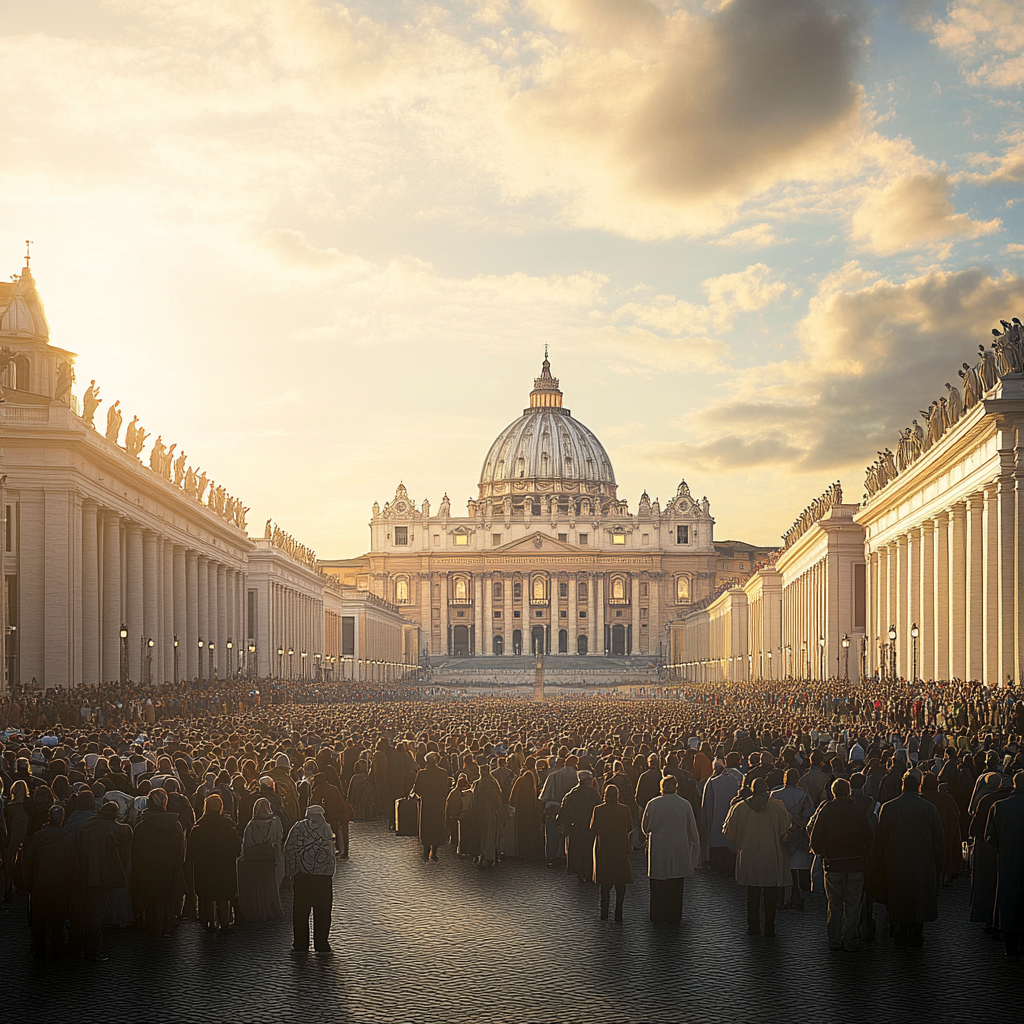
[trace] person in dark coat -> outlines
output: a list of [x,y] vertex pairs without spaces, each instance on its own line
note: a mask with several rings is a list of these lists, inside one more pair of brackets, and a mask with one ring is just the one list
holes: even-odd
[[159,937],[168,931],[186,890],[183,866],[185,858],[185,838],[177,813],[167,810],[167,795],[165,790],[158,788],[148,793],[147,806],[142,812],[136,825],[131,845],[131,882],[133,902],[137,913],[144,913],[147,924],[154,935]]
[[949,792],[940,789],[938,779],[929,772],[922,777],[921,793],[922,797],[935,805],[939,811],[945,838],[945,857],[943,871],[943,885],[948,887],[953,877],[961,871],[963,866],[961,830],[960,825],[961,812],[956,800]]
[[984,841],[988,817],[994,804],[1009,797],[1012,791],[1007,784],[1009,780],[1001,774],[990,772],[980,777],[974,800],[974,810],[968,833],[973,842],[971,856],[971,898],[970,921],[983,923],[988,933],[995,933],[994,915],[998,857],[996,849]]
[[223,815],[223,802],[216,793],[206,797],[203,814],[192,830],[186,860],[193,872],[195,891],[199,901],[199,914],[208,931],[216,930],[218,923],[221,933],[229,933],[233,930],[230,915],[230,905],[237,892],[236,859],[240,851],[240,841],[231,819]]
[[515,825],[517,832],[518,857],[525,859],[544,859],[544,838],[540,803],[537,796],[536,774],[528,767],[524,766],[512,787],[509,799],[510,807],[515,808]]
[[912,770],[904,774],[902,795],[882,805],[876,832],[874,852],[876,868],[872,873],[876,880],[876,897],[887,904],[890,922],[895,925],[896,945],[919,947],[923,946],[923,923],[937,919],[937,878],[944,866],[945,842],[939,810],[919,795],[919,775]]
[[635,800],[640,818],[641,817],[648,801],[660,795],[660,786],[662,775],[660,767],[660,760],[657,754],[651,754],[648,758],[648,769],[639,776],[635,791]]
[[72,901],[78,878],[78,859],[75,837],[61,828],[65,812],[59,804],[49,808],[47,823],[26,841],[24,853],[25,883],[31,895],[32,937],[31,943],[32,955],[39,960],[46,957],[48,937],[52,957],[62,956],[64,943],[64,925],[71,911]]
[[417,772],[412,791],[421,799],[419,837],[422,848],[422,860],[438,860],[438,847],[446,843],[445,810],[446,799],[450,789],[450,781],[447,772],[438,765],[439,756],[436,751],[427,752],[424,767]]
[[994,804],[989,814],[985,834],[985,841],[996,849],[998,857],[994,924],[1003,933],[1007,957],[1021,956],[1021,939],[1024,932],[1024,770],[1014,775],[1012,795]]
[[336,846],[343,859],[348,857],[349,837],[349,824],[355,817],[353,809],[336,785],[332,783],[326,773],[318,771],[313,777],[309,789],[309,799],[306,804],[313,803],[323,807],[325,819],[334,831]]
[[195,823],[195,815],[191,803],[179,790],[178,780],[169,777],[165,782],[164,787],[167,794],[167,810],[176,814],[185,836],[186,842]]
[[633,828],[632,816],[628,807],[619,802],[619,788],[613,784],[605,787],[604,802],[594,807],[589,829],[594,837],[594,882],[600,886],[601,898],[601,920],[608,920],[611,888],[615,887],[616,895],[615,921],[622,922],[625,886],[633,881],[629,855],[629,837]]
[[602,800],[594,785],[593,773],[588,770],[579,770],[577,785],[563,797],[558,815],[558,824],[567,841],[567,873],[576,875],[580,882],[590,881],[593,873],[593,837],[589,828],[594,809]]
[[100,939],[104,917],[110,894],[116,889],[127,885],[133,833],[130,827],[117,821],[119,806],[113,802],[106,802],[94,816],[78,832],[76,841],[82,890],[82,906],[81,911],[85,961],[104,962],[110,958],[100,953]]

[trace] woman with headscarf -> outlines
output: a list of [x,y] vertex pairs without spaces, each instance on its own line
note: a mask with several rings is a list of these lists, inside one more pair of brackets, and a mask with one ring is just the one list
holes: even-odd
[[594,864],[593,881],[600,886],[601,921],[609,918],[611,888],[616,890],[615,921],[622,922],[625,886],[633,881],[629,855],[629,837],[634,826],[630,808],[620,802],[619,788],[609,783],[605,788],[603,802],[594,808],[589,828],[594,838]]
[[[393,805],[391,799],[388,776],[388,758],[386,741],[382,738],[377,743],[370,763],[368,775],[374,796],[374,813],[376,817],[386,814],[390,815]],[[392,829],[395,823],[391,821]]]
[[480,765],[480,776],[473,785],[473,807],[472,811],[479,850],[477,861],[480,867],[494,866],[498,859],[500,841],[507,827],[508,815],[498,784],[491,776],[489,765]]
[[509,804],[515,808],[518,849],[518,856],[525,859],[542,859],[544,855],[544,839],[541,815],[541,806],[537,796],[536,775],[525,764],[511,789]]
[[252,818],[246,826],[243,837],[241,854],[237,861],[238,906],[245,921],[263,921],[281,917],[283,913],[279,893],[280,885],[284,875],[283,826],[266,798],[258,798],[255,803]]
[[988,932],[995,935],[994,915],[997,875],[997,851],[985,842],[985,832],[988,816],[993,804],[1011,795],[1010,780],[1001,774],[989,772],[979,778],[970,802],[973,809],[968,834],[972,842],[971,851],[971,894],[970,921],[984,923]]
[[208,931],[215,931],[218,925],[223,933],[231,933],[230,904],[237,894],[236,862],[241,844],[231,820],[223,814],[223,803],[219,794],[212,794],[206,798],[203,813],[191,832],[187,855],[187,863],[191,868],[194,880],[194,889],[199,901],[199,914]]
[[761,935],[760,911],[763,894],[764,909],[764,936],[774,937],[778,890],[786,885],[788,859],[782,845],[782,837],[790,829],[790,816],[782,802],[770,797],[766,780],[758,778],[749,791],[745,787],[734,799],[722,827],[722,833],[737,849],[735,876],[738,883],[747,887],[748,935]]
[[352,807],[355,815],[355,820],[368,820],[374,818],[375,801],[373,789],[367,773],[367,763],[364,759],[360,759],[355,762],[354,771],[349,783],[348,792],[348,800]]

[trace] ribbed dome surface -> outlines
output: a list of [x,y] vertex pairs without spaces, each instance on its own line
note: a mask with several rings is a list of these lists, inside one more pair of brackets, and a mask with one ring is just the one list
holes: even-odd
[[498,483],[534,480],[562,482],[575,481],[607,485],[613,494],[616,485],[612,464],[602,444],[590,430],[563,409],[538,407],[526,410],[523,415],[503,430],[493,443],[484,461],[480,479],[481,488]]

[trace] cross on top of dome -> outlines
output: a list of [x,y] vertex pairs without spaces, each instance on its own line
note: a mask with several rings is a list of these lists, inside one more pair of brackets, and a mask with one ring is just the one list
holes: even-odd
[[540,376],[535,378],[533,390],[530,394],[530,408],[547,407],[562,407],[563,395],[559,388],[559,381],[551,375],[548,357],[547,345],[545,345],[545,356],[542,366],[542,372]]

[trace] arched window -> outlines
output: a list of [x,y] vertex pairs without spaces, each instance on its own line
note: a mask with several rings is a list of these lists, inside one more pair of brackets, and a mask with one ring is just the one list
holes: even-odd
[[690,601],[690,582],[689,577],[681,576],[677,578],[677,590],[676,599],[678,603],[686,603]]
[[625,588],[623,579],[618,577],[613,580],[612,587],[612,596],[613,600],[625,600]]
[[586,602],[588,595],[588,585],[585,581],[578,583],[578,600]]
[[457,578],[455,582],[455,600],[464,601],[468,599],[467,583],[464,578]]
[[401,604],[408,604],[410,600],[409,587],[409,581],[404,578],[399,578],[396,583],[396,603]]
[[541,577],[535,577],[533,581],[533,600],[544,600],[546,596],[545,580]]

